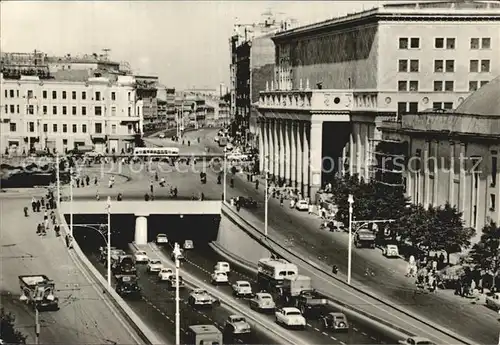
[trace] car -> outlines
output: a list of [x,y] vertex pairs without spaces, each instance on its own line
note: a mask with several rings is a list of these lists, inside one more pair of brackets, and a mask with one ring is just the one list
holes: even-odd
[[[167,280],[167,287],[170,291],[171,290],[176,288],[176,278],[175,274],[172,274]],[[179,276],[179,288],[184,288],[184,281],[182,276]]]
[[[227,159],[230,161],[244,161],[248,160],[248,156],[244,154],[233,152],[227,156]],[[228,145],[230,145],[229,143]]]
[[486,306],[494,310],[499,310],[500,312],[500,293],[488,293],[485,298],[485,302]]
[[225,284],[229,283],[229,280],[226,272],[219,271],[215,271],[211,276],[211,280],[212,284]]
[[240,315],[229,315],[225,323],[224,330],[224,331],[232,335],[238,335],[247,334],[251,333],[251,327],[250,325],[244,317]]
[[300,211],[308,211],[309,207],[309,203],[305,200],[299,200],[296,204],[295,208]]
[[157,259],[150,259],[147,265],[147,272],[150,273],[160,273],[163,267],[161,260]]
[[237,282],[232,285],[233,294],[238,297],[242,296],[249,297],[253,295],[252,293],[252,289],[251,284],[247,281],[235,281]]
[[214,271],[219,271],[224,272],[228,274],[230,273],[230,266],[228,262],[220,261],[219,262],[218,261],[214,267]]
[[204,289],[196,288],[190,294],[188,298],[188,303],[193,307],[212,307],[212,306],[220,304],[220,302],[212,296],[205,290]]
[[285,307],[278,309],[275,313],[275,317],[276,323],[287,327],[291,327],[304,329],[306,326],[306,320],[301,313],[300,310],[294,307]]
[[238,197],[238,201],[241,207],[250,209],[251,208],[257,208],[257,201],[250,197],[246,197],[240,196]]
[[186,250],[190,250],[194,249],[194,244],[192,240],[185,240],[183,245],[183,249]]
[[[184,260],[184,250],[182,249],[180,249],[180,253],[178,257],[178,260]],[[172,251],[171,255],[171,259],[175,261],[175,255],[173,251]]]
[[158,137],[161,139],[164,139],[166,137],[165,133],[160,133]]
[[158,234],[156,238],[156,243],[159,244],[168,244],[168,238],[166,234]]
[[146,252],[144,251],[138,251],[134,253],[134,258],[137,264],[138,263],[147,263],[149,262],[149,258]]
[[171,275],[172,276],[174,274],[172,269],[166,268],[162,268],[158,274],[158,277],[159,281],[167,281]]
[[256,293],[254,297],[249,301],[250,307],[252,309],[260,311],[274,311],[276,307],[276,305],[271,294],[266,292],[258,292],[260,293]]
[[344,313],[338,312],[331,312],[326,315],[322,317],[321,321],[324,328],[336,331],[348,331],[349,329],[349,324],[346,317]]
[[214,138],[214,142],[217,142],[218,144],[219,140],[219,136],[215,136]]
[[397,343],[401,344],[408,345],[436,345],[428,339],[423,337],[413,336],[415,337],[410,337],[404,340],[401,340]]
[[[100,247],[99,249],[100,255],[99,260],[104,263],[107,259],[107,247]],[[112,252],[118,248],[115,247],[111,247],[111,255],[114,253]]]
[[388,258],[399,258],[399,250],[397,245],[393,245],[389,244],[385,246],[384,246],[382,250],[384,256]]

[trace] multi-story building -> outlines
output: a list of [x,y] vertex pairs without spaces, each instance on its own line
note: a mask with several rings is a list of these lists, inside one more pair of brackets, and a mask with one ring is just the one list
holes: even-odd
[[81,146],[92,146],[98,151],[118,152],[129,150],[142,134],[142,108],[136,101],[135,77],[131,76],[100,76],[90,75],[85,71],[61,71],[51,74],[49,80],[36,76],[21,76],[14,79],[1,74],[1,150],[9,149],[16,150],[20,153],[35,149],[48,149],[52,151],[62,152]]
[[431,108],[456,108],[474,90],[500,73],[497,59],[500,52],[500,3],[491,1],[429,2],[387,5],[358,13],[278,33],[273,38],[276,48],[276,76],[260,94],[259,109],[261,116],[260,141],[260,168],[301,189],[305,195],[314,196],[316,191],[336,173],[356,173],[367,180],[373,176],[373,150],[382,137],[377,126],[383,118],[398,116],[407,111],[414,112]]
[[225,126],[229,124],[231,120],[230,113],[230,105],[227,101],[220,100],[218,104],[218,109],[217,126]]
[[158,77],[154,76],[135,76],[136,87],[137,97],[137,104],[138,110],[140,107],[145,114],[141,114],[144,119],[144,130],[151,130],[160,129],[161,125],[161,120],[158,115],[157,92],[158,81]]
[[168,127],[172,127],[176,125],[176,117],[177,111],[176,107],[175,102],[176,97],[175,88],[170,88],[163,85],[159,85],[157,89],[158,115],[160,123],[164,124]]

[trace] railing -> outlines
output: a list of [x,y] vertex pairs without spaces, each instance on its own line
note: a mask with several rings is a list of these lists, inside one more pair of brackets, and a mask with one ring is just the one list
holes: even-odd
[[324,111],[348,111],[353,109],[353,93],[349,90],[290,90],[288,91],[268,91],[260,92],[259,104],[259,108],[264,109],[288,109]]

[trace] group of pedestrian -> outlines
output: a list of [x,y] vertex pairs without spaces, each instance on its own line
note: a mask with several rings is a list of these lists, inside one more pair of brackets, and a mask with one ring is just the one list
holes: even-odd
[[[60,236],[60,227],[57,221],[56,216],[56,215],[53,209],[50,213],[50,215],[48,212],[49,208],[49,204],[45,203],[44,209],[43,222],[37,224],[36,230],[36,234],[40,236],[45,236],[47,235],[47,231],[50,227],[51,224],[56,235],[56,236]],[[37,200],[39,201],[41,206],[41,201]],[[36,200],[34,204],[37,204]]]
[[[86,176],[78,177],[74,178],[74,185],[78,188],[82,187],[82,188],[86,186],[90,186],[91,179],[87,174]],[[97,185],[98,183],[98,179],[96,176],[94,179],[94,184]]]

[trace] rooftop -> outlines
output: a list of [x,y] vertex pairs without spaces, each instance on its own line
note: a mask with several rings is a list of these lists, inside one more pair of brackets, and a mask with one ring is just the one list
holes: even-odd
[[500,117],[500,75],[473,93],[459,106],[455,109],[454,113],[475,115],[492,116],[496,116]]

